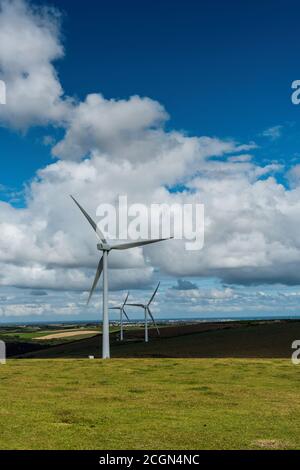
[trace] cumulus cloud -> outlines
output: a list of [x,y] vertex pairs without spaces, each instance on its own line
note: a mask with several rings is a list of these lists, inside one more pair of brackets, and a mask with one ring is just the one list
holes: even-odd
[[138,140],[145,131],[156,127],[168,117],[164,109],[159,103],[148,98],[141,98],[135,95],[128,100],[106,100],[101,94],[92,94],[87,96],[86,100],[75,108],[64,139],[53,148],[53,155],[62,158],[74,160],[79,160],[83,157],[89,155],[93,150],[97,150],[105,154],[114,154],[116,150],[120,150],[121,146],[126,147],[131,144],[133,139]]
[[243,155],[233,156],[228,158],[228,161],[236,163],[237,162],[241,162],[241,163],[250,161],[252,158],[253,157],[249,154],[245,154]]
[[227,300],[232,300],[235,295],[233,289],[227,287],[223,289],[215,288],[209,289],[200,288],[196,288],[184,289],[176,289],[173,293],[173,289],[169,290],[167,295],[171,298],[175,298],[181,302],[185,303],[191,302],[196,303],[202,301],[213,302],[217,302]]
[[[82,267],[77,269],[66,269],[59,266],[54,268],[45,265],[37,265],[29,264],[25,266],[19,266],[11,264],[0,263],[0,269],[5,268],[5,272],[2,272],[0,276],[0,283],[4,286],[12,286],[22,288],[47,289],[52,290],[89,291],[95,274],[96,267],[92,270],[86,270]],[[124,288],[124,284],[128,288],[137,288],[146,286],[151,282],[153,270],[150,266],[143,269],[131,269],[126,266],[126,278],[124,281],[124,271],[121,269],[114,269],[110,274],[110,288],[111,290]]]
[[287,174],[287,178],[291,187],[293,188],[297,188],[295,187],[299,186],[300,180],[300,164],[296,164],[289,170]]
[[15,129],[26,129],[32,125],[36,125],[52,123],[62,123],[67,119],[70,112],[70,100],[63,97],[64,93],[57,74],[53,64],[54,61],[63,57],[64,51],[60,39],[60,19],[57,10],[47,7],[34,7],[22,0],[0,0],[0,71],[1,77],[6,83],[7,105],[0,108],[0,123]]

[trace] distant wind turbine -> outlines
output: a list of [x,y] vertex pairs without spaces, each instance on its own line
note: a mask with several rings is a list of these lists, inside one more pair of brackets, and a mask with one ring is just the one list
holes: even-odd
[[88,300],[88,304],[98,283],[103,270],[103,315],[102,338],[102,358],[106,359],[110,358],[109,324],[108,301],[108,255],[111,250],[124,250],[159,242],[172,238],[173,237],[167,238],[147,240],[113,245],[108,244],[103,234],[95,222],[76,200],[72,195],[71,197],[88,221],[99,239],[99,243],[97,245],[97,249],[103,253],[103,254],[99,261],[95,277],[89,296]]
[[128,292],[126,297],[125,300],[122,305],[118,306],[110,307],[111,310],[119,310],[120,312],[120,341],[123,341],[124,337],[123,330],[123,315],[128,319],[126,320],[130,321],[128,316],[125,310],[125,306],[129,296],[129,292]]
[[148,342],[149,339],[148,334],[148,315],[149,315],[151,319],[157,330],[158,335],[160,335],[160,332],[154,318],[150,309],[150,305],[154,299],[155,296],[159,288],[160,284],[160,282],[159,282],[155,290],[150,299],[150,300],[147,304],[137,303],[129,303],[126,305],[131,306],[139,307],[144,309],[145,333],[145,342]]

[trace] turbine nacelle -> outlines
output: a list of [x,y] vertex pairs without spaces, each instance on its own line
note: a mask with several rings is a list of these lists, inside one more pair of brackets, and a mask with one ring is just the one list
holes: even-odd
[[106,243],[98,243],[97,245],[97,249],[100,251],[110,251],[111,249],[110,245],[109,245]]
[[158,335],[160,335],[160,332],[152,313],[150,309],[150,305],[153,301],[159,288],[160,284],[160,282],[159,282],[148,303],[147,304],[139,303],[129,303],[126,305],[133,306],[143,308],[145,313],[145,341],[149,342],[148,341],[147,321],[147,317],[148,315],[151,319],[153,323],[156,328]]

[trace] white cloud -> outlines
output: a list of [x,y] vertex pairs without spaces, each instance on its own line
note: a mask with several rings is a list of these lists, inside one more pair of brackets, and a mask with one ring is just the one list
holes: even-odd
[[249,162],[252,158],[253,157],[249,154],[243,154],[245,155],[241,155],[230,157],[229,156],[228,161],[236,163],[237,162],[242,162],[240,163]]
[[[88,270],[82,268],[65,268],[58,266],[52,267],[30,263],[24,266],[18,266],[11,264],[0,263],[1,270],[0,283],[4,286],[11,286],[25,288],[60,290],[73,290],[86,291],[90,290],[95,273],[96,268]],[[110,290],[122,288],[126,284],[127,288],[137,288],[147,286],[151,281],[153,271],[151,267],[145,267],[143,268],[137,268],[127,269],[126,274],[126,282],[124,282],[124,273],[122,269],[115,269],[110,271]]]
[[297,164],[294,166],[288,171],[287,176],[289,182],[292,187],[294,188],[298,186],[299,186],[300,180],[300,164]]
[[281,137],[283,129],[283,127],[282,125],[278,125],[269,128],[263,131],[262,136],[268,138],[273,141],[278,139]]
[[[228,282],[280,282],[299,283],[299,270],[294,267],[299,255],[298,219],[300,215],[299,188],[288,191],[271,177],[264,180],[254,179],[260,167],[253,165],[245,169],[239,163],[221,167],[221,178],[217,163],[214,171],[208,162],[208,171],[206,171],[206,160],[199,156],[199,170],[203,173],[198,177],[185,182],[193,191],[180,194],[170,194],[164,187],[165,181],[176,183],[178,176],[177,170],[173,176],[158,173],[155,163],[147,162],[133,165],[125,161],[107,163],[106,159],[95,155],[90,159],[79,162],[60,161],[47,167],[39,172],[39,179],[32,183],[27,209],[14,209],[7,204],[1,204],[0,261],[15,266],[15,273],[8,278],[10,270],[2,269],[2,282],[6,284],[13,283],[13,279],[21,270],[21,266],[34,266],[33,270],[26,271],[17,284],[21,286],[26,280],[26,286],[36,287],[37,279],[40,287],[55,287],[79,288],[71,274],[63,284],[60,277],[52,273],[61,269],[68,271],[91,269],[89,276],[80,284],[81,288],[87,288],[97,262],[96,241],[90,228],[67,194],[74,193],[94,217],[98,202],[114,202],[117,193],[128,194],[130,201],[148,203],[155,202],[201,202],[205,203],[206,223],[204,250],[192,253],[185,251],[182,241],[172,241],[160,246],[154,246],[144,250],[132,250],[126,253],[111,254],[110,266],[115,269],[130,268],[139,270],[143,278],[147,262],[175,276],[217,276]],[[34,274],[36,265],[43,266],[51,280],[38,276]],[[191,154],[182,152],[182,161],[190,162]],[[183,163],[183,175],[189,174]],[[125,169],[120,173],[120,165]]]
[[205,300],[209,302],[215,302],[227,300],[232,300],[234,297],[234,291],[230,288],[219,289],[217,288],[207,289],[199,288],[193,289],[170,289],[167,293],[168,297],[176,299],[176,301],[186,302],[189,303],[190,301],[199,303],[201,300]]
[[7,104],[0,107],[0,123],[15,129],[26,129],[32,125],[62,122],[66,120],[70,112],[71,101],[63,98],[63,90],[52,62],[63,57],[64,52],[60,39],[58,12],[52,8],[33,7],[21,0],[0,0],[0,68],[1,78],[6,82],[7,98]]
[[74,160],[79,160],[83,157],[89,155],[91,151],[96,150],[104,154],[114,154],[116,150],[120,152],[120,148],[131,144],[133,139],[138,140],[143,131],[156,127],[168,117],[164,109],[159,103],[148,98],[141,98],[135,95],[128,100],[105,100],[102,95],[96,94],[87,95],[87,99],[75,108],[64,139],[53,148],[53,154],[59,157]]

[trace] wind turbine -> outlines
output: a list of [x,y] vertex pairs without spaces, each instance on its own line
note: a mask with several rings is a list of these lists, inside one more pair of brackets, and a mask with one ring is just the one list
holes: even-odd
[[157,330],[158,335],[160,335],[160,332],[154,318],[150,309],[150,305],[154,299],[155,296],[159,288],[160,284],[160,281],[151,297],[149,302],[147,304],[137,303],[130,303],[126,304],[129,306],[134,306],[139,307],[144,309],[145,327],[145,342],[148,342],[149,338],[148,337],[148,315],[149,315],[151,319]]
[[123,332],[123,316],[124,314],[128,321],[130,321],[128,316],[125,310],[125,306],[129,296],[129,292],[128,292],[126,297],[125,300],[122,305],[113,307],[110,307],[111,310],[119,310],[120,312],[120,341],[123,341],[124,337]]
[[156,239],[133,242],[129,242],[121,244],[109,245],[103,234],[95,222],[76,200],[72,195],[71,197],[90,224],[98,237],[99,241],[96,248],[103,253],[102,257],[100,259],[92,287],[89,295],[88,304],[98,283],[103,270],[103,315],[102,338],[102,358],[106,359],[110,358],[109,324],[108,301],[108,256],[111,250],[123,250],[143,246],[150,244],[155,243],[169,239],[169,238]]

